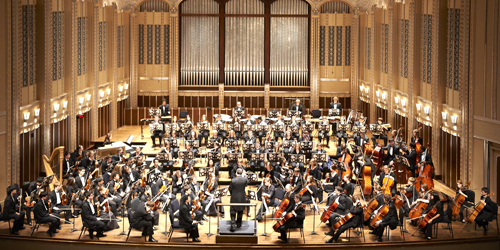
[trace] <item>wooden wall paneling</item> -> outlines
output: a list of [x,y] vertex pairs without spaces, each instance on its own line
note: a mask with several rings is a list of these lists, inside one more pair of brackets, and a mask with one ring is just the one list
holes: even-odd
[[132,110],[135,112],[132,112],[131,117],[131,125],[137,125],[138,123],[139,117],[139,113],[141,109],[134,109],[136,110]]
[[124,125],[132,125],[132,114],[135,109],[133,108],[127,108],[129,109],[125,109],[124,116]]

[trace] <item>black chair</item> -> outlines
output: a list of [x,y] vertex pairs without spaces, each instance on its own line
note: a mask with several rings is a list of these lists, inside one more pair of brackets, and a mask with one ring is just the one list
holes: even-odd
[[[126,241],[128,241],[130,234],[132,230],[133,229],[137,230],[138,231],[142,231],[142,227],[141,229],[137,229],[132,227],[132,224],[133,212],[131,208],[130,207],[127,211],[127,213],[129,224],[129,231],[127,235]],[[146,236],[144,236],[145,241],[147,241]]]
[[173,234],[175,230],[179,231],[181,230],[185,232],[186,236],[186,241],[189,242],[189,233],[179,224],[179,220],[174,218],[178,218],[178,211],[180,206],[178,201],[180,200],[176,199],[172,201],[171,202],[171,206],[169,210],[169,216],[171,225],[167,235],[168,239],[167,242],[170,242],[171,239]]
[[0,203],[0,217],[0,221],[7,222],[8,222],[9,230],[10,233],[12,230],[10,220],[11,222],[11,219],[5,218],[3,217],[3,213],[1,213],[3,210],[2,211],[2,206]]
[[358,236],[360,233],[363,237],[363,241],[366,242],[365,234],[364,231],[364,227],[363,223],[360,223],[360,225],[357,225],[357,226],[353,228],[349,228],[347,235],[348,233],[348,240],[350,243],[351,239],[351,230],[357,230],[358,233],[359,231]]
[[288,239],[290,239],[290,234],[292,229],[299,229],[301,237],[302,237],[304,243],[305,245],[305,238],[303,228],[303,226],[299,227],[291,228],[288,228]]
[[451,234],[453,240],[453,238],[454,238],[452,226],[452,211],[451,206],[448,206],[448,208],[445,212],[445,217],[444,215],[443,221],[439,222],[435,224],[434,225],[435,238],[437,238],[439,229],[439,224],[446,223],[447,225],[448,226],[444,229],[448,229]]
[[[78,239],[80,240],[82,236],[85,232],[87,229],[88,231],[88,226],[82,219],[82,223],[83,225],[81,231],[81,232]],[[96,234],[97,240],[99,240],[99,238]]]
[[34,221],[35,221],[35,222],[33,226],[31,228],[31,236],[33,236],[34,232],[37,231],[38,231],[39,227],[42,225],[48,225],[51,223],[49,222],[41,223],[37,221],[36,217]]
[[[280,188],[277,188],[276,187],[274,195],[275,194],[276,201],[274,205],[270,207],[274,208],[274,210],[279,206],[281,202],[284,198],[285,192],[286,191]],[[274,215],[274,212],[273,213]]]
[[182,110],[181,112],[180,110],[179,117],[178,121],[183,123],[186,122],[187,118],[187,117],[189,114],[190,113],[186,110]]
[[313,119],[317,119],[321,117],[321,110],[315,109],[316,110],[312,110],[311,113]]

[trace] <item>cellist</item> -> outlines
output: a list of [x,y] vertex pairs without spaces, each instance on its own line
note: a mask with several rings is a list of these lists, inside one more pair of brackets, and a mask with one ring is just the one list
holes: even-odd
[[332,197],[331,196],[331,201],[328,205],[329,207],[331,203],[332,202],[336,202],[338,204],[336,208],[330,216],[328,220],[329,224],[330,231],[329,232],[325,232],[325,235],[329,235],[333,236],[334,232],[333,230],[333,226],[337,221],[337,219],[339,216],[347,214],[347,210],[349,209],[348,204],[348,199],[350,199],[344,193],[343,187],[337,186],[336,185],[335,190],[335,191]]
[[[397,188],[397,181],[398,183],[396,176],[394,172],[391,172],[391,170],[388,165],[384,165],[383,168],[383,172],[380,174],[379,179],[379,184],[383,189],[386,184],[385,182],[387,182],[387,186],[392,180],[393,184],[391,188],[391,196],[393,196],[396,194]],[[386,177],[387,177],[385,180],[383,179]]]
[[466,199],[462,205],[461,204],[459,212],[460,220],[462,223],[466,223],[465,219],[464,218],[463,211],[467,208],[473,207],[475,203],[471,203],[468,198],[466,194],[468,190],[467,189],[464,185],[462,181],[463,180],[457,180],[457,184],[456,195],[460,194],[460,193],[464,195],[466,198]]
[[287,230],[290,228],[298,228],[303,226],[303,222],[305,218],[305,210],[301,205],[301,200],[302,198],[300,194],[295,194],[294,197],[295,204],[291,207],[291,211],[294,215],[294,216],[279,228],[281,234],[278,238],[282,240],[282,243],[288,243],[287,234]]
[[425,235],[426,240],[431,240],[432,238],[432,231],[433,225],[443,221],[445,214],[443,209],[443,205],[440,201],[439,196],[434,196],[433,199],[434,204],[435,202],[434,209],[435,207],[437,212],[436,212],[434,216],[428,220],[426,225],[424,226],[422,230]]
[[484,229],[484,234],[486,235],[488,227],[488,222],[492,220],[497,212],[498,208],[498,205],[492,201],[490,197],[489,198],[490,191],[487,187],[483,187],[481,190],[481,202],[485,205],[484,207],[475,219],[476,224]]
[[374,242],[382,242],[382,236],[385,230],[385,226],[389,226],[391,230],[395,229],[398,226],[397,211],[393,201],[392,200],[392,196],[389,194],[384,194],[383,197],[384,199],[384,203],[389,206],[389,210],[387,214],[383,219],[376,222],[375,224],[376,228],[369,234],[374,234],[378,237],[377,238]]
[[350,228],[356,228],[362,225],[364,217],[363,214],[364,211],[362,206],[358,197],[356,197],[356,200],[355,205],[349,212],[355,217],[352,217],[349,221],[338,228],[338,230],[332,235],[334,236],[325,242],[326,243],[331,243],[334,241],[336,242],[341,234]]

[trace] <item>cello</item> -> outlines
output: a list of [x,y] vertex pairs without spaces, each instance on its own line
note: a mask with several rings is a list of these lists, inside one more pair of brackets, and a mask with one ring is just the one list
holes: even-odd
[[[417,202],[414,207],[410,210],[408,217],[413,220],[412,221],[416,222],[416,221],[422,214],[423,210],[427,208],[428,204],[419,199],[417,199]],[[432,192],[433,188],[431,188],[422,196],[425,197],[431,192]]]
[[[296,217],[293,215],[294,214],[290,212],[285,215],[283,219],[279,220],[273,225],[273,229],[275,232],[279,232],[279,228],[286,223],[289,219]],[[305,204],[301,204],[293,211],[297,211],[300,208],[305,208]]]
[[[485,203],[481,202],[484,201],[482,200],[475,205],[474,210],[471,215],[467,218],[467,223],[471,224],[470,223],[474,222],[474,221],[479,214],[484,208],[485,207]],[[493,192],[489,194],[484,198],[484,200],[488,197],[491,195],[494,195],[494,192]]]
[[[361,170],[362,177],[362,181],[361,185],[362,191],[364,195],[370,195],[372,192],[373,186],[371,176],[371,166],[370,166],[367,165],[362,167],[362,172]],[[363,164],[364,166],[366,153],[368,149],[365,147],[363,155]],[[367,145],[365,144],[364,144],[365,146]]]
[[377,208],[379,206],[378,201],[374,198],[372,198],[366,205],[364,209],[364,221],[368,221],[370,218],[372,214]]
[[[465,194],[464,195],[460,189],[459,192],[455,198],[454,201],[456,205],[453,205],[452,212],[452,216],[454,217],[459,215],[460,209],[463,204],[467,198],[467,197]],[[467,188],[470,184],[470,182],[469,182],[462,188]]]
[[351,165],[353,160],[349,153],[346,152],[343,163],[345,164],[345,171],[342,172],[342,178],[343,180],[344,176],[348,174],[350,176],[352,176],[352,168],[349,166]]
[[436,214],[437,212],[437,207],[436,209],[437,202],[432,209],[421,219],[418,225],[418,229],[422,231],[429,222]]
[[[434,171],[434,167],[433,166],[429,164],[425,164],[423,168],[422,170],[422,168],[423,162],[422,162],[418,164],[418,168],[420,169],[419,174],[415,181],[415,188],[420,191],[421,184],[425,183],[427,184],[429,188],[433,188],[434,186],[432,175]],[[426,154],[430,146],[428,143],[428,147],[425,151]]]
[[274,218],[281,218],[282,215],[287,207],[288,207],[289,203],[289,198],[284,198],[280,204],[274,216]]
[[383,163],[384,153],[383,147],[379,144],[377,144],[372,153],[372,161],[377,170],[377,174],[381,173],[380,172],[380,169]]
[[[370,223],[370,225],[374,228],[378,227],[377,226],[376,222],[383,219],[388,214],[389,210],[389,206],[388,204],[384,204],[379,210],[377,214],[373,217]],[[394,197],[393,196],[391,200],[393,200],[396,198]]]
[[[330,204],[328,208],[324,211],[320,218],[321,222],[326,223],[331,215],[337,208],[339,204],[338,202],[340,195],[339,195],[335,201]],[[345,194],[347,192],[345,189],[344,192],[341,194]]]
[[388,194],[392,195],[391,190],[395,183],[394,184],[394,180],[392,176],[390,176],[390,173],[392,173],[392,171],[390,171],[389,174],[384,177],[383,182],[384,183],[382,189],[383,194]]

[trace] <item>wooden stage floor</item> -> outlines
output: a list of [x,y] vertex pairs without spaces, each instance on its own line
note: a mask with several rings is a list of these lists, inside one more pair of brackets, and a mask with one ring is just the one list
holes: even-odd
[[[323,234],[329,230],[325,224],[320,224],[320,214],[313,215],[313,211],[307,207],[304,224],[305,244],[300,236],[299,231],[292,231],[290,244],[284,246],[278,238],[279,234],[273,231],[272,215],[268,215],[266,225],[263,221],[257,224],[258,247],[289,246],[315,246],[319,247],[324,246],[360,246],[365,243],[372,246],[376,236],[369,234],[368,227],[364,228],[366,242],[362,241],[364,237],[351,233],[351,242],[347,242],[346,233],[342,234],[339,242],[327,245],[323,243],[331,237]],[[217,217],[210,217],[210,224],[207,220],[203,226],[199,226],[201,243],[186,242],[185,234],[179,231],[175,231],[170,243],[164,233],[170,225],[170,220],[166,226],[167,215],[161,213],[159,225],[153,236],[160,242],[154,245],[162,245],[167,243],[171,245],[214,246],[217,232]],[[490,224],[488,235],[484,237],[482,228],[475,230],[474,225],[466,225],[455,220],[452,224],[454,240],[448,230],[444,229],[445,225],[439,225],[439,234],[437,239],[432,240],[432,242],[466,240],[477,239],[475,240],[498,238],[496,225]],[[146,143],[142,151],[147,155],[155,155],[159,148],[153,150],[149,132],[145,127],[143,140],[140,135],[140,126],[126,126],[118,129],[112,133],[112,141],[125,141],[129,135],[134,135],[133,143]],[[36,239],[64,240],[77,243],[90,241],[88,234],[83,235],[81,241],[78,241],[82,226],[80,217],[75,220],[75,232],[70,232],[74,225],[62,224],[62,230],[52,239],[46,234],[47,226],[41,226],[39,230],[32,236]],[[416,227],[406,225],[407,231],[404,243],[399,228],[390,232],[389,241],[384,235],[384,243],[395,245],[417,243],[428,244],[420,232],[415,233]],[[129,226],[128,221],[125,217],[124,222],[119,222],[120,228],[107,232],[107,237],[101,238],[99,242],[106,242],[112,244],[124,244],[127,235],[119,235],[123,229],[128,232]],[[144,243],[144,239],[139,231],[133,230],[128,241],[131,244]],[[444,192],[454,198],[455,192],[440,182],[435,180],[435,190]],[[0,238],[7,237],[11,239],[20,236],[10,236],[8,230],[8,224],[5,222],[0,224]],[[335,154],[337,141],[330,140],[330,148],[325,148],[329,154]],[[20,231],[22,237],[30,237],[31,231],[29,226],[24,230]],[[228,179],[227,172],[221,169],[220,178]],[[229,197],[225,196],[221,202],[229,203]],[[229,219],[229,208],[226,207],[226,219]],[[250,219],[254,219],[254,211],[252,207]],[[203,166],[207,163],[196,163],[197,167]],[[256,204],[260,207],[260,201],[251,201]],[[269,236],[259,236],[266,231]],[[314,230],[318,235],[310,235]],[[207,237],[209,232],[215,235]],[[103,141],[103,137],[95,141]],[[255,190],[253,185],[248,188]],[[360,193],[357,188],[355,194]],[[244,215],[244,220],[249,219]],[[320,207],[325,206],[321,203]]]

